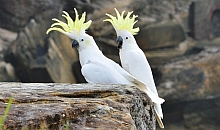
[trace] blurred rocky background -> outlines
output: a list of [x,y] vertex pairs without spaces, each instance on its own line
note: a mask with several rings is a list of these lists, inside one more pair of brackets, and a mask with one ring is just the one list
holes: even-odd
[[68,11],[72,18],[76,17],[73,10],[74,6],[81,13],[87,11],[87,20],[91,19],[93,21],[92,25],[87,32],[94,37],[103,53],[108,57],[119,63],[118,51],[115,43],[116,35],[114,30],[108,22],[102,22],[106,18],[105,13],[116,15],[113,8],[117,8],[120,12],[124,10],[129,11],[133,10],[134,14],[138,15],[138,22],[135,26],[139,26],[140,30],[139,34],[135,36],[139,45],[145,53],[151,65],[158,90],[161,97],[165,98],[166,101],[163,106],[165,130],[187,130],[191,129],[196,130],[211,130],[220,129],[220,44],[220,0],[116,0],[50,0],[0,0],[0,81],[31,82],[49,82],[72,83],[83,83],[85,81],[81,74],[77,51],[71,48],[71,40],[67,37],[57,32],[53,32],[48,35],[45,33],[52,23],[52,18],[57,18],[65,20],[61,16],[63,10]]

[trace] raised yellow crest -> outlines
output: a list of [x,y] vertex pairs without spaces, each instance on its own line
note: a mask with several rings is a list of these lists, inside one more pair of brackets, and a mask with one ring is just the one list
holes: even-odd
[[85,32],[86,29],[91,25],[92,21],[90,19],[88,22],[84,23],[85,22],[85,18],[86,14],[85,12],[83,13],[81,19],[79,19],[79,16],[77,10],[74,8],[75,13],[76,17],[75,16],[75,20],[74,22],[66,11],[63,11],[64,14],[62,15],[65,19],[66,17],[67,23],[61,21],[55,18],[51,19],[56,22],[52,24],[50,28],[46,31],[46,35],[47,34],[51,31],[58,31],[65,34],[72,33],[70,32],[77,31],[78,33],[78,35],[81,31]]
[[139,20],[136,20],[135,22],[135,18],[139,16],[135,15],[133,15],[131,19],[130,16],[133,12],[133,11],[127,13],[127,15],[124,19],[124,15],[125,11],[124,11],[120,14],[116,8],[114,8],[116,12],[117,18],[111,15],[106,13],[106,15],[110,17],[110,19],[106,19],[102,21],[107,21],[111,23],[116,30],[116,31],[119,30],[119,31],[122,30],[126,30],[130,32],[131,34],[136,35],[139,31],[139,27],[133,29],[134,24]]

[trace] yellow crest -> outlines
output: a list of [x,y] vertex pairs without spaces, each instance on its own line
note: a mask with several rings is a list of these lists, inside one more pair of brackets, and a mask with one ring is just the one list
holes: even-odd
[[85,12],[83,13],[81,19],[79,19],[79,16],[77,11],[74,7],[75,14],[76,16],[75,21],[73,21],[67,12],[63,11],[64,14],[62,15],[65,19],[66,17],[67,23],[65,23],[55,18],[51,19],[56,22],[52,24],[50,28],[46,31],[46,35],[47,34],[51,31],[58,31],[65,34],[68,33],[72,32],[73,31],[78,31],[79,34],[82,31],[86,32],[84,31],[91,25],[92,21],[90,19],[88,22],[84,23],[85,22],[85,18],[86,14]]
[[135,15],[133,15],[131,19],[130,16],[133,12],[133,11],[127,13],[127,15],[124,19],[124,15],[125,11],[122,12],[120,16],[120,14],[116,8],[114,8],[116,12],[117,18],[109,14],[105,14],[111,18],[109,19],[104,20],[102,21],[107,21],[111,23],[115,29],[119,30],[119,31],[124,29],[125,30],[129,31],[131,34],[136,35],[139,31],[139,27],[133,29],[134,24],[139,20],[136,20],[135,22],[135,18],[139,16]]

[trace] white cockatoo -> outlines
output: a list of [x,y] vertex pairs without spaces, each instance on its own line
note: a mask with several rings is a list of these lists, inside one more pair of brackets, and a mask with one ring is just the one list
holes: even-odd
[[[106,14],[110,19],[103,20],[110,22],[113,26],[117,34],[117,38],[116,41],[118,45],[119,52],[120,58],[122,65],[123,68],[133,76],[139,80],[145,83],[148,88],[156,95],[158,96],[158,94],[154,81],[150,65],[149,64],[143,51],[139,48],[133,35],[137,34],[139,31],[139,27],[135,28],[133,28],[134,24],[138,21],[136,20],[135,22],[136,15],[133,15],[130,19],[130,17],[133,12],[128,12],[126,17],[124,19],[124,15],[125,11],[124,10],[121,14],[115,9],[117,17],[117,18],[109,14]],[[156,103],[154,105],[156,116],[156,118],[160,127],[164,129],[163,121],[162,123],[163,115],[161,105],[162,104]]]
[[150,98],[152,102],[160,103],[164,102],[164,100],[155,95],[151,90],[147,89],[146,88],[144,83],[140,81],[135,78],[113,61],[104,56],[102,52],[99,49],[94,40],[92,36],[86,34],[85,30],[91,25],[92,21],[90,20],[84,24],[86,15],[85,11],[82,15],[81,19],[79,19],[79,16],[77,11],[74,7],[76,17],[74,22],[71,18],[67,12],[63,11],[64,15],[61,15],[66,18],[67,22],[68,23],[65,23],[55,18],[51,20],[55,21],[55,23],[50,26],[52,27],[48,29],[46,33],[48,34],[51,31],[58,31],[69,37],[73,40],[72,45],[73,49],[74,47],[78,49],[80,63],[82,67],[81,70],[82,74],[85,78],[88,83],[94,83],[115,84],[125,84],[135,86],[137,86],[146,92]]

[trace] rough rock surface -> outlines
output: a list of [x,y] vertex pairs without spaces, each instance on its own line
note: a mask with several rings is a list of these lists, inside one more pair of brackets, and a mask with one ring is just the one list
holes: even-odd
[[[89,1],[91,0],[81,1],[67,0],[63,1],[59,0],[54,1],[50,0],[37,2],[32,0],[25,0],[17,1],[13,0],[11,1],[4,1],[0,6],[0,13],[2,14],[0,17],[0,27],[19,33],[16,41],[10,43],[10,47],[4,57],[6,62],[10,62],[15,68],[15,73],[20,82],[69,82],[73,83],[78,82],[85,82],[85,81],[80,74],[80,65],[75,68],[71,67],[78,63],[78,59],[77,52],[71,48],[69,38],[57,32],[53,32],[48,35],[44,32],[49,28],[52,23],[52,17],[61,18],[62,10],[67,11],[74,19],[75,15],[73,9],[74,7],[78,9],[79,13],[86,11],[87,13],[87,19],[91,19],[93,22],[91,27],[89,28],[88,33],[94,37],[103,53],[119,63],[118,53],[115,42],[115,32],[110,24],[102,21],[106,18],[105,13],[115,14],[113,8],[117,8],[121,11],[124,10],[129,11],[133,10],[135,14],[139,15],[137,24],[141,29],[139,37],[137,39],[143,49],[153,49],[164,48],[172,46],[177,47],[185,38],[183,31],[188,29],[184,21],[188,10],[188,5],[190,4],[190,0],[184,1],[171,1],[167,0],[162,2],[149,0],[145,1],[141,0],[131,0],[124,2],[116,0],[108,1]],[[147,34],[148,39],[146,39],[145,32],[150,31],[156,32]],[[156,33],[160,34],[160,41],[155,36]],[[169,32],[170,36],[166,37],[163,32]],[[169,21],[175,21],[174,24],[169,24]],[[158,62],[152,62],[157,64],[161,64]],[[165,20],[167,23],[163,24]]]
[[220,74],[220,62],[218,59],[220,56],[220,48],[212,47],[213,48],[207,47],[209,48],[206,48],[198,54],[196,55],[192,55],[181,58],[176,59],[172,61],[164,66],[163,66],[161,70],[162,74],[161,80],[157,79],[160,80],[158,86],[160,86],[160,92],[161,96],[167,99],[178,100],[194,100],[198,99],[205,98],[210,95],[215,96],[219,94],[220,92],[218,84],[220,84],[220,80],[215,80],[215,76],[219,76]]
[[[81,1],[71,0],[49,0],[45,1],[23,0],[18,1],[14,0],[0,2],[0,54],[1,66],[0,81],[40,82],[58,82],[81,83],[86,81],[81,75],[77,52],[71,48],[70,39],[63,35],[57,32],[52,32],[47,36],[45,32],[53,22],[51,18],[55,17],[61,19],[62,9],[68,12],[73,19],[75,15],[73,10],[74,6],[81,13],[87,11],[87,20],[91,19],[93,22],[87,32],[94,37],[98,45],[105,55],[110,58],[119,63],[118,51],[115,43],[116,35],[114,30],[110,23],[102,21],[107,18],[104,13],[109,13],[115,16],[114,7],[120,11],[124,10],[129,11],[133,10],[134,14],[138,15],[138,21],[135,27],[140,27],[140,33],[135,36],[139,45],[144,51],[152,68],[155,80],[159,91],[159,95],[165,98],[166,102],[162,105],[164,112],[164,117],[165,129],[171,130],[206,129],[219,129],[219,124],[216,123],[219,110],[218,96],[219,90],[219,62],[220,35],[219,30],[220,0],[127,0],[126,2],[117,0],[104,1],[96,0],[98,1],[86,0]],[[6,66],[10,66],[15,67],[8,70]],[[15,79],[9,76],[15,74]]]
[[45,12],[43,11],[51,10],[57,8],[57,9],[53,11],[59,10],[60,6],[62,5],[62,1],[60,0],[49,0],[45,1],[23,0],[18,1],[14,0],[9,0],[11,1],[1,1],[0,10],[0,16],[1,22],[0,26],[9,30],[16,32],[20,30],[29,23],[31,19],[34,19],[36,15],[42,14]]
[[[16,41],[14,41],[12,45],[8,51],[5,57],[5,61],[12,63],[13,66],[15,66],[15,71],[17,76],[21,82],[69,82],[71,83],[76,82],[74,76],[72,72],[72,64],[77,58],[76,51],[70,47],[70,39],[65,36],[60,34],[56,34],[52,36],[53,38],[48,38],[48,35],[45,33],[48,28],[52,22],[51,20],[53,17],[57,17],[58,10],[45,10],[42,14],[36,15],[35,14],[35,18],[31,19],[29,23],[24,27],[22,31],[19,32],[19,35]],[[44,19],[47,17],[48,21]]]
[[97,130],[101,129],[110,130],[116,130],[120,129],[125,130],[152,130],[156,128],[154,114],[151,103],[148,96],[135,87],[123,85],[112,85],[90,84],[59,84],[47,83],[49,84],[41,83],[0,83],[0,115],[2,115],[9,99],[13,94],[14,99],[12,104],[4,126],[5,129],[49,129],[53,130],[57,129],[65,129],[67,119],[69,122],[69,129],[82,130],[88,129]]
[[220,120],[216,117],[220,117],[220,108],[218,103],[220,95],[219,84],[220,84],[218,79],[215,78],[220,76],[220,72],[219,68],[220,64],[219,60],[220,54],[220,48],[218,44],[212,47],[208,46],[199,47],[192,49],[195,54],[187,55],[191,52],[186,53],[186,57],[178,58],[166,64],[159,70],[161,77],[156,80],[158,80],[159,94],[166,99],[166,103],[164,105],[164,116],[170,118],[164,119],[165,123],[172,124],[166,128],[167,130],[174,129],[179,129],[181,128],[198,130],[213,129],[218,129],[220,128],[219,124]]
[[0,61],[0,82],[7,82],[5,81],[9,82],[10,80],[10,82],[15,81],[17,80],[15,75],[13,66],[9,63],[3,62],[5,61]]
[[169,21],[158,24],[159,25],[148,26],[145,28],[141,28],[141,32],[136,36],[137,40],[137,42],[142,49],[145,50],[168,47],[174,47],[179,45],[179,43],[180,43],[186,39],[185,34],[182,27],[181,28],[180,24],[175,21]]
[[197,0],[199,1],[194,1],[190,6],[190,11],[189,24],[191,35],[196,39],[212,39],[220,36],[220,28],[219,24],[220,20],[220,8],[219,3],[220,5],[220,0],[209,0],[211,1],[203,0]]
[[16,81],[17,79],[15,75],[14,68],[11,64],[12,63],[6,63],[4,60],[4,52],[8,49],[11,44],[11,42],[13,42],[17,37],[17,33],[1,28],[0,29],[0,81]]

